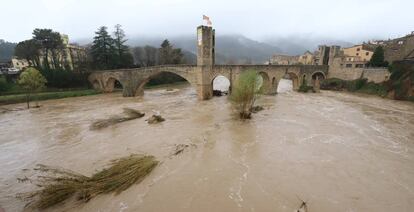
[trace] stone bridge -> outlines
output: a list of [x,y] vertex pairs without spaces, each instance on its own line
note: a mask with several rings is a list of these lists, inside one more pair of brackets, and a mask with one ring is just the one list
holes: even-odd
[[214,79],[218,76],[224,76],[230,81],[230,91],[233,84],[242,72],[249,70],[256,71],[263,79],[262,89],[265,94],[276,94],[279,81],[283,78],[291,79],[293,83],[293,89],[297,90],[303,82],[312,86],[316,78],[321,79],[326,78],[328,66],[298,65],[218,65],[208,66],[186,65],[172,65],[170,66],[159,66],[131,69],[125,69],[102,71],[93,72],[89,77],[89,80],[92,84],[94,88],[106,92],[113,92],[116,80],[123,86],[123,96],[127,97],[140,96],[144,94],[144,87],[147,82],[153,78],[164,72],[169,72],[180,76],[190,83],[197,91],[199,99],[208,99],[212,97]]
[[94,88],[106,92],[113,92],[116,80],[123,86],[123,97],[131,97],[143,95],[145,84],[153,78],[164,72],[168,72],[173,73],[187,80],[192,86],[196,88],[199,99],[205,100],[212,97],[213,89],[213,80],[220,75],[226,77],[230,82],[230,92],[233,84],[238,78],[242,72],[249,70],[256,71],[263,79],[262,89],[265,94],[272,94],[276,93],[279,81],[283,78],[290,78],[293,82],[293,89],[297,90],[304,82],[308,85],[313,85],[315,79],[322,79],[326,78],[328,70],[328,66],[308,65],[219,65],[214,64],[215,58],[215,31],[210,27],[200,25],[197,29],[198,44],[197,61],[197,65],[175,65],[157,66],[141,68],[97,71],[91,73],[88,78]]

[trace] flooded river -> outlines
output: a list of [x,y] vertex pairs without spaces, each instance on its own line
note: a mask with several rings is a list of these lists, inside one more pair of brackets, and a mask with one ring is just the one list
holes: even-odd
[[[371,96],[360,96],[344,93],[326,91],[318,94],[303,94],[295,92],[287,92],[272,96],[264,96],[257,102],[266,109],[254,115],[252,120],[243,122],[236,119],[231,105],[226,97],[217,97],[207,101],[198,101],[194,87],[184,86],[170,91],[163,89],[147,90],[143,98],[123,98],[120,93],[44,101],[40,109],[23,110],[0,114],[0,206],[8,212],[23,211],[25,203],[15,198],[17,193],[34,189],[28,184],[17,182],[17,178],[30,177],[32,168],[37,164],[42,164],[62,167],[87,175],[103,168],[110,160],[134,153],[152,154],[162,163],[142,182],[117,195],[101,195],[84,204],[78,205],[68,204],[55,207],[50,211],[169,211],[203,212],[212,211],[285,211],[292,212],[300,206],[302,200],[307,201],[309,210],[322,212],[343,211],[414,211],[414,104],[389,100]],[[139,109],[147,114],[144,118],[118,124],[104,129],[92,131],[88,128],[95,120],[121,114],[124,107]],[[155,125],[147,125],[145,118],[158,113],[167,118],[165,122]],[[171,156],[177,144],[190,144],[181,155]],[[6,107],[25,107],[21,104]]]

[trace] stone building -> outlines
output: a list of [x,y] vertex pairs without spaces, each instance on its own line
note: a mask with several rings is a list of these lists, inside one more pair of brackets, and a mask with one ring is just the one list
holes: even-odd
[[310,52],[311,51],[306,51],[304,54],[299,56],[298,60],[299,64],[308,65],[314,65],[315,63],[315,59],[316,59],[315,55]]
[[384,54],[385,60],[389,62],[389,63],[393,63],[394,61],[407,60],[414,60],[414,31],[407,35],[406,36],[394,39],[386,40],[380,40],[368,42],[368,44],[367,45],[374,49],[379,46],[382,46],[384,49]]
[[294,65],[299,63],[299,56],[294,56],[279,54],[274,54],[270,60],[270,64],[277,65]]
[[26,59],[19,59],[16,57],[12,57],[10,65],[11,68],[16,68],[14,69],[22,70],[27,67],[31,65],[30,64]]
[[373,48],[368,46],[369,45],[362,44],[358,44],[360,45],[355,45],[351,47],[345,48],[342,49],[345,55],[350,57],[347,59],[354,61],[359,61],[368,62],[371,58],[374,52]]
[[[61,67],[70,70],[78,70],[81,63],[86,62],[87,58],[87,52],[85,48],[80,46],[76,44],[70,44],[68,35],[62,34],[61,33],[61,38],[63,42],[63,48],[60,52],[59,50],[57,57],[59,61]],[[48,54],[48,61],[51,68],[55,68],[52,59],[52,54],[50,51]],[[45,53],[41,52],[42,55],[40,57],[40,63],[43,64],[44,59],[43,54]]]

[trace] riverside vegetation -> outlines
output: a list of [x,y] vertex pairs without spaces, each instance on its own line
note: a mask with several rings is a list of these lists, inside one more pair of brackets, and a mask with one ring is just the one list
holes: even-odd
[[[63,202],[68,199],[74,196],[76,201],[82,202],[86,202],[100,194],[113,193],[118,194],[133,185],[142,181],[159,163],[154,156],[140,155],[132,154],[132,155],[114,160],[111,162],[109,167],[98,172],[90,177],[68,170],[39,165],[35,168],[41,175],[35,180],[36,184],[40,189],[33,192],[19,194],[18,198],[29,202],[26,206],[38,209],[45,209]],[[28,181],[28,179],[24,179],[20,181]]]
[[389,80],[382,83],[369,82],[364,78],[352,80],[343,80],[335,78],[327,79],[322,81],[321,85],[321,89],[343,91],[356,92],[377,95],[383,97],[387,97],[392,99],[401,100],[405,100],[414,101],[414,63],[409,61],[398,61],[389,66],[389,70],[391,73]]
[[241,119],[250,119],[252,114],[255,102],[258,97],[261,93],[260,85],[258,80],[259,76],[255,71],[251,70],[242,73],[235,83],[231,93],[230,100],[234,102],[237,110]]

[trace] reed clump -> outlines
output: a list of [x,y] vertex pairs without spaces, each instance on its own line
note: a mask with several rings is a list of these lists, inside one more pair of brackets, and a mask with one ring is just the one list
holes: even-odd
[[107,119],[103,119],[95,121],[90,127],[91,130],[96,130],[108,127],[116,124],[119,123],[135,119],[145,116],[145,113],[142,113],[138,110],[133,109],[129,108],[123,108],[125,116],[114,116]]
[[159,163],[154,156],[149,156],[133,154],[132,155],[111,161],[110,166],[96,173],[90,177],[67,170],[40,165],[35,170],[44,174],[38,177],[35,183],[40,189],[36,191],[18,195],[18,198],[28,201],[27,207],[32,207],[38,209],[45,209],[63,202],[68,199],[74,197],[77,202],[86,202],[98,195],[102,194],[113,193],[118,194],[125,190],[134,184],[141,182]]

